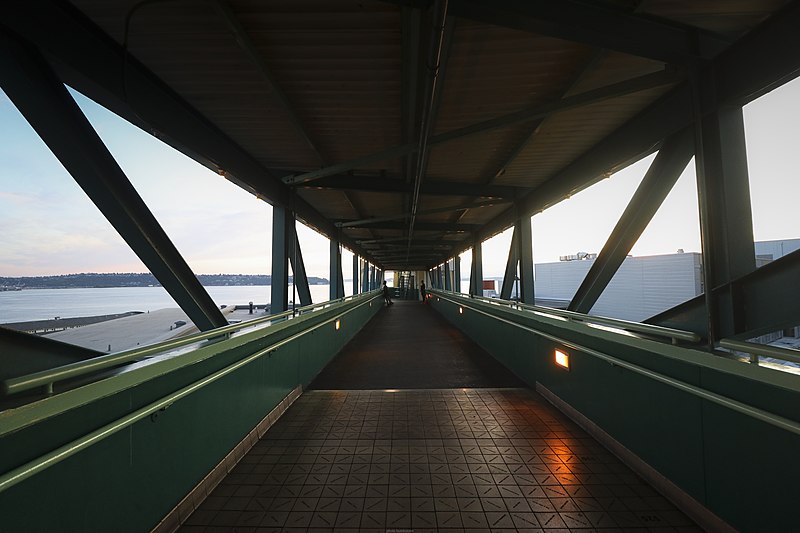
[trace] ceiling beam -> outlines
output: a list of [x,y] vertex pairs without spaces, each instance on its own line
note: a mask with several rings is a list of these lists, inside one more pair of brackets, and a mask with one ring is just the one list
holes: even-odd
[[[452,249],[456,243],[450,244],[437,244],[433,243],[427,244],[423,244],[418,241],[414,240],[414,249],[417,250],[429,249],[430,250],[445,250]],[[405,249],[405,245],[401,244],[385,243],[387,244],[382,244],[379,250],[390,250]]]
[[[302,184],[297,188],[342,190],[395,193],[411,193],[411,185],[406,183],[401,179],[390,177],[342,174],[342,175],[330,176]],[[499,185],[486,185],[460,182],[455,180],[426,180],[421,187],[421,195],[452,196],[483,198],[496,198],[513,199],[530,190],[522,187]]]
[[744,105],[791,80],[796,78],[800,72],[800,24],[800,2],[795,0],[752,31],[713,62],[713,71],[718,101],[728,104]]
[[[405,245],[391,244],[392,243],[407,242],[407,237],[387,237],[389,238],[384,238],[365,240],[359,239],[358,242],[363,246],[371,244],[384,244],[388,243],[391,246],[405,247]],[[453,246],[461,243],[459,240],[424,239],[414,239],[413,241],[416,245],[427,246]]]
[[[420,89],[419,78],[420,48],[420,39],[422,20],[422,10],[408,7],[402,7],[402,27],[401,31],[402,47],[402,86],[403,90],[401,102],[402,108],[402,143],[413,143],[415,138],[418,112],[419,108],[418,103]],[[403,161],[403,175],[409,187],[413,179],[413,161],[408,153]],[[405,210],[408,206],[401,206]]]
[[426,175],[430,151],[429,144],[431,134],[438,117],[438,113],[442,97],[450,49],[452,44],[455,22],[455,18],[448,16],[447,12],[449,4],[447,0],[435,0],[432,9],[432,31],[427,62],[426,92],[420,129],[419,146],[416,152],[417,163],[411,200],[408,236],[408,243],[410,247],[420,203],[421,186]]
[[496,0],[489,2],[478,0],[453,0],[451,9],[454,15],[489,24],[580,43],[594,47],[607,49],[665,62],[678,64],[690,62],[696,59],[709,59],[715,57],[730,44],[729,40],[711,32],[680,24],[667,19],[649,15],[633,14],[629,10],[615,8],[609,5],[573,0]]
[[[457,129],[431,136],[428,142],[429,146],[515,124],[543,118],[553,113],[562,112],[607,100],[678,82],[683,78],[679,73],[666,70],[626,80],[543,104],[534,106]],[[296,185],[336,174],[342,173],[383,160],[403,156],[419,148],[415,143],[391,147],[381,151],[303,174],[284,176],[283,181],[288,184]]]
[[[460,232],[468,232],[477,230],[479,226],[475,224],[454,224],[430,222],[417,222],[416,229],[420,231],[425,231]],[[370,226],[375,229],[390,229],[401,230],[406,228],[405,222],[390,221],[383,221]],[[335,223],[338,225],[345,224],[353,221],[342,220]]]
[[[430,214],[445,213],[467,209],[480,208],[511,203],[511,200],[486,200],[486,201],[470,203],[418,211],[416,216],[422,216]],[[376,217],[340,223],[340,227],[344,228],[349,227],[361,226],[393,220],[404,220],[409,218],[412,214],[406,213],[395,215],[390,215],[383,217]]]

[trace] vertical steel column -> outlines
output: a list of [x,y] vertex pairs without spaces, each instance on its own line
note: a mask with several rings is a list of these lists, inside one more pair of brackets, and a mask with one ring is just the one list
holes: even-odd
[[673,187],[693,155],[694,149],[694,138],[691,128],[687,128],[664,141],[658,153],[597,258],[592,265],[569,305],[568,310],[584,313],[588,313],[596,302]]
[[695,120],[695,146],[705,297],[708,319],[708,343],[711,348],[721,339],[744,330],[744,313],[735,287],[730,291],[715,293],[715,289],[756,270],[752,218],[742,107],[724,108],[718,107],[712,77],[694,73],[692,79]]
[[329,292],[329,299],[334,300],[344,296],[343,291],[340,291],[340,279],[342,275],[341,252],[339,242],[334,239],[330,239],[329,254],[329,281],[330,285]]
[[534,274],[533,249],[532,236],[532,221],[531,217],[525,216],[517,222],[520,228],[519,249],[520,301],[531,305],[535,305]]
[[515,224],[509,249],[509,254],[500,293],[500,298],[507,300],[511,298],[513,288],[514,284],[517,279],[517,266],[519,262],[520,236],[520,232],[519,223]]
[[452,291],[452,284],[451,275],[450,262],[448,259],[444,264],[444,289],[448,291]]
[[362,283],[362,293],[366,293],[370,290],[369,283],[369,263],[364,258],[363,260]]
[[454,259],[454,292],[461,293],[461,262],[460,255],[456,255]]
[[343,274],[343,269],[341,259],[341,250],[340,248],[339,265],[339,269],[337,279],[337,292],[340,298],[345,297],[345,288]]
[[472,261],[470,275],[470,283],[469,294],[472,295],[483,296],[483,281],[482,258],[482,242],[477,240],[473,243],[472,250]]
[[7,95],[61,163],[121,236],[199,329],[207,330],[226,325],[227,321],[203,287],[148,208],[47,61],[35,47],[22,43],[0,30],[0,82]]
[[310,305],[312,301],[308,279],[299,242],[297,235],[294,216],[290,219],[291,227],[287,236],[289,247],[288,253],[292,268],[293,274],[293,285],[297,292],[302,306]]
[[288,263],[289,241],[287,228],[291,227],[291,223],[294,219],[290,212],[285,208],[276,204],[273,208],[272,242],[271,300],[270,313],[275,314],[288,310]]
[[352,275],[353,295],[359,294],[359,275],[360,271],[359,266],[359,258],[358,254],[354,253],[353,256]]

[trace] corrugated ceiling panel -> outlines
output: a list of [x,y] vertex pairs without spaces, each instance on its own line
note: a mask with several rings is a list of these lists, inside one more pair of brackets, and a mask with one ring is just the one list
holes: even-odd
[[[317,142],[326,163],[351,159],[384,149],[400,142],[401,41],[401,17],[398,7],[378,2],[299,2],[268,3],[248,1],[234,4],[258,49],[267,60],[288,97],[294,104],[312,139]],[[397,161],[386,161],[363,167],[367,169],[397,168]]]
[[536,187],[572,161],[667,91],[669,88],[658,88],[611,100],[605,101],[578,109],[557,114],[544,124],[536,136],[536,141],[526,148],[502,176],[495,180],[496,184],[514,185],[526,187]]
[[333,219],[352,219],[357,218],[361,215],[356,211],[348,194],[341,191],[331,190],[307,189],[299,189],[297,193],[299,197],[315,206],[326,218]]
[[580,69],[590,51],[587,47],[561,40],[540,37],[527,33],[458,19],[449,56],[443,91],[443,98],[434,132],[439,133],[519,110],[525,107],[557,98]]

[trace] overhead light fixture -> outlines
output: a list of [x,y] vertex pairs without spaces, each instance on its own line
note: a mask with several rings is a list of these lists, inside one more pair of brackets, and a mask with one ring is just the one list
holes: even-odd
[[554,360],[556,365],[560,366],[568,371],[570,369],[569,360],[569,356],[566,352],[556,349],[554,353]]

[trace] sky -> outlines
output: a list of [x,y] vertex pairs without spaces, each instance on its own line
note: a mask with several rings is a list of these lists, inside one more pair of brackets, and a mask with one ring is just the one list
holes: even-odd
[[[195,273],[269,273],[271,257],[271,206],[79,94],[70,92],[184,258]],[[145,272],[145,267],[34,132],[2,91],[0,93],[0,276],[52,275],[85,272]],[[800,183],[795,158],[800,131],[800,83],[796,79],[745,107],[745,121],[755,239],[768,240],[800,237],[800,211],[795,205],[800,197]],[[636,189],[654,156],[649,156],[532,218],[534,261],[538,263],[557,261],[559,256],[585,252],[599,252]],[[694,164],[692,160],[631,253],[639,255],[700,251],[700,244]],[[298,233],[308,275],[328,278],[328,239],[299,224]],[[484,276],[490,277],[503,275],[511,234],[508,230],[483,244]],[[352,271],[352,257],[348,252],[342,260],[346,279]]]

